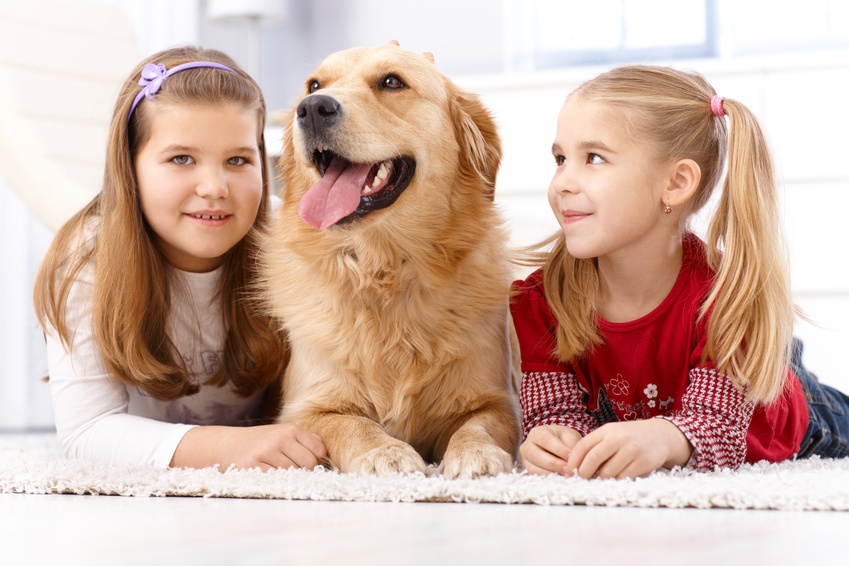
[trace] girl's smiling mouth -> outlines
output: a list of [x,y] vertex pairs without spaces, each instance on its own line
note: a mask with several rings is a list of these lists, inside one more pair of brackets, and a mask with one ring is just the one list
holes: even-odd
[[219,226],[227,222],[231,215],[227,213],[219,211],[200,211],[187,213],[185,215],[205,226]]
[[570,209],[561,211],[561,214],[565,223],[568,224],[574,223],[584,219],[592,215],[589,213]]

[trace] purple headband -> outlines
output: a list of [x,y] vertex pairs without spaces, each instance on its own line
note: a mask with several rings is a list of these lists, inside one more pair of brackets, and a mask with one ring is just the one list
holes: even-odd
[[176,73],[187,69],[204,67],[221,69],[232,73],[236,73],[236,71],[225,65],[219,63],[204,61],[195,61],[178,65],[169,70],[162,64],[156,64],[150,63],[145,66],[141,73],[141,77],[138,82],[139,86],[144,87],[135,98],[128,114],[128,122],[130,119],[135,109],[140,102],[143,96],[150,100],[152,100],[161,87],[165,79]]

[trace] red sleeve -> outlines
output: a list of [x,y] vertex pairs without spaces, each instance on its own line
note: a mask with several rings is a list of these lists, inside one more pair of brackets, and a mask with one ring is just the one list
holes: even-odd
[[522,423],[523,427],[523,438],[526,438],[530,430],[538,426],[551,425],[559,425],[571,428],[585,436],[595,429],[598,423],[586,410],[585,395],[573,373],[559,372],[523,372],[520,399],[523,411]]
[[545,425],[560,425],[569,427],[585,435],[598,426],[595,418],[588,414],[585,399],[586,395],[568,365],[558,360],[555,353],[557,321],[550,310],[543,294],[540,269],[527,279],[513,283],[514,296],[511,302],[511,311],[520,347],[523,377],[520,394],[520,400],[523,411],[523,433],[525,438],[532,428]]
[[711,471],[718,467],[736,469],[744,462],[747,449],[746,436],[754,410],[754,403],[746,398],[746,394],[736,388],[729,377],[713,368],[697,367],[690,370],[690,381],[682,399],[682,409],[670,417],[663,417],[677,426],[692,445],[694,450],[686,466],[698,471]]

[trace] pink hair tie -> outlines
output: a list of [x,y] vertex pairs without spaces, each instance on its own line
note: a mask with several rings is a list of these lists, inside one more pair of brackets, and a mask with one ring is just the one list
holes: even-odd
[[716,95],[711,98],[710,105],[712,113],[717,116],[724,116],[725,112],[722,104],[726,97]]

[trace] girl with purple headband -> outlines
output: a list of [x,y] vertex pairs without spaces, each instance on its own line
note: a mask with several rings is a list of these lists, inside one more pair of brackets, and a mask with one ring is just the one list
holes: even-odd
[[[811,456],[845,457],[849,438],[849,398],[822,384],[801,365],[801,343],[792,339],[794,313],[772,161],[763,134],[753,114],[740,102],[719,97],[702,76],[661,67],[627,66],[611,70],[582,85],[567,98],[560,112],[552,151],[556,167],[547,196],[562,230],[544,244],[554,244],[549,252],[532,254],[529,263],[541,269],[514,285],[516,294],[511,307],[521,349],[523,378],[521,393],[525,439],[520,449],[523,465],[531,473],[623,478],[641,476],[663,467],[684,466],[697,470],[740,467],[741,463]],[[727,173],[705,242],[692,233],[687,222],[708,202],[726,167]]]
[[141,62],[122,86],[111,121],[103,183],[99,194],[58,232],[37,274],[34,293],[36,312],[47,336],[49,375],[58,437],[67,456],[103,462],[183,467],[315,467],[325,456],[320,438],[292,424],[272,424],[282,374],[289,357],[284,332],[250,299],[258,273],[254,259],[269,212],[269,186],[264,139],[266,105],[258,85],[227,56],[217,51],[187,47],[162,51]]

